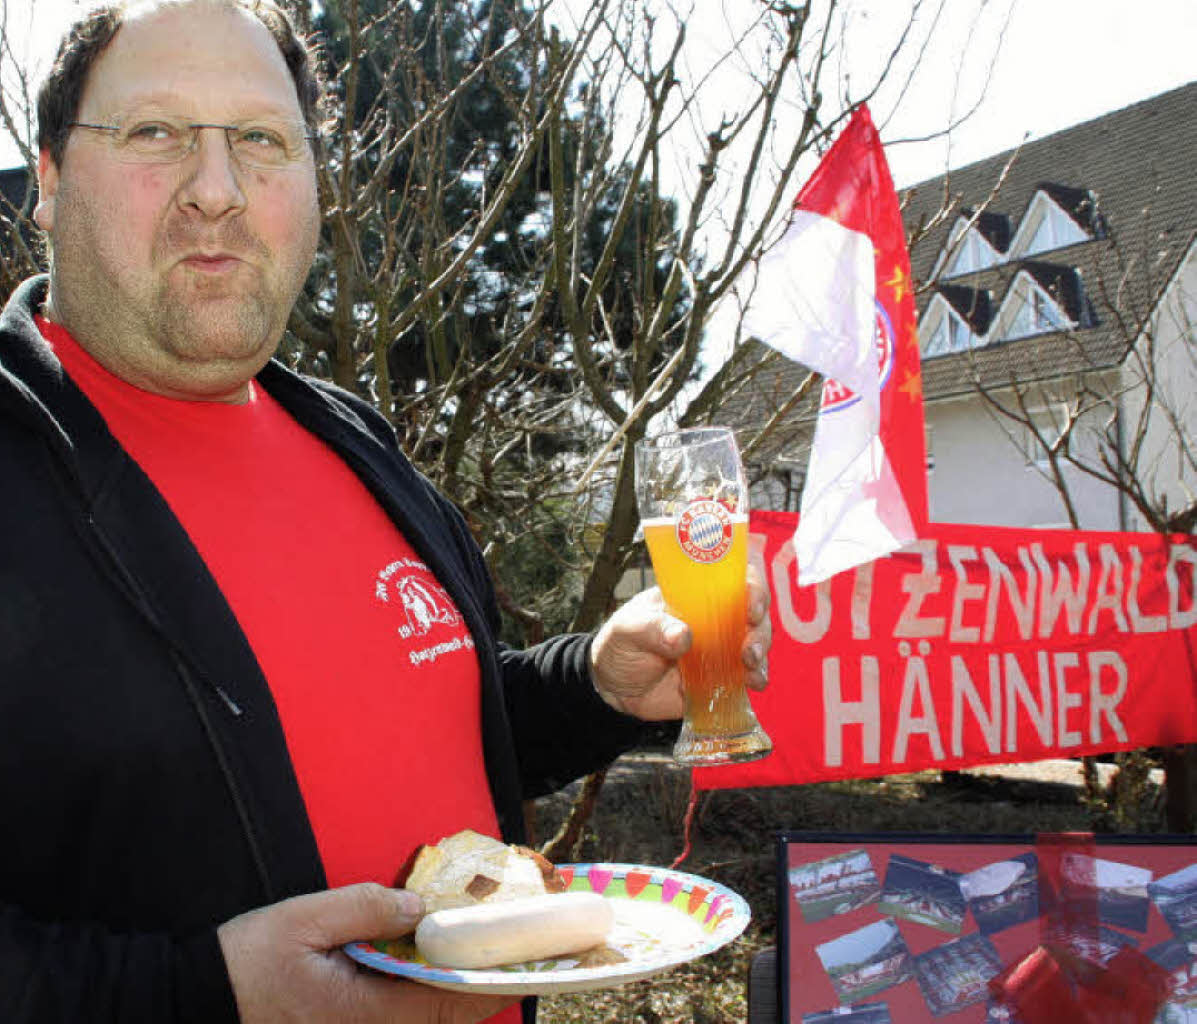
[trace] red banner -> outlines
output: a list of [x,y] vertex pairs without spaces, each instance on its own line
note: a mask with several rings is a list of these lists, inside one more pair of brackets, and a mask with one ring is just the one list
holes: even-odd
[[705,789],[799,783],[1062,757],[1197,741],[1197,599],[1197,543],[1187,535],[1020,529],[931,523],[917,544],[811,587],[798,587],[792,539],[797,518],[793,513],[753,512],[751,530],[762,537],[773,600],[769,688],[752,700],[760,721],[775,743],[774,753],[757,763],[695,770],[696,786]]

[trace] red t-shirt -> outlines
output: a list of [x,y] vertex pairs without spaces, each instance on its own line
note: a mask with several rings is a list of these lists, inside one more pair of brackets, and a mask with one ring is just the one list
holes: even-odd
[[389,884],[416,846],[466,828],[498,835],[482,753],[478,664],[471,635],[450,597],[350,469],[326,445],[301,427],[255,382],[246,404],[176,400],[139,390],[106,371],[59,326],[39,319],[39,325],[69,374],[100,412],[111,431],[163,495],[207,565],[245,633],[273,694],[330,886],[368,880]]

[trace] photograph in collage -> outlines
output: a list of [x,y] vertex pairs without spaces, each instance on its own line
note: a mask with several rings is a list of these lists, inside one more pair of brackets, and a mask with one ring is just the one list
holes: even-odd
[[858,849],[821,860],[793,867],[789,871],[790,890],[800,909],[805,923],[813,924],[835,915],[846,913],[877,901],[881,890],[879,880],[866,850]]

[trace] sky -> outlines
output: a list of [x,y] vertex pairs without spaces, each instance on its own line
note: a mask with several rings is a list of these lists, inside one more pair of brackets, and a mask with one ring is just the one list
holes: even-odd
[[[934,32],[934,42],[923,55],[911,85],[900,95],[880,94],[872,104],[896,184],[905,186],[997,153],[1197,79],[1197,0],[948,0]],[[12,51],[0,69],[0,79],[10,91],[18,66],[35,81],[43,74],[60,32],[85,5],[81,0],[1,0]],[[847,0],[840,9],[848,16],[847,57],[842,67],[864,82],[905,18],[911,0]],[[700,41],[704,29],[716,36],[725,28],[721,17],[728,0],[692,0],[696,12],[687,25]],[[952,117],[952,108],[968,107],[979,99],[981,105],[968,122],[943,139],[924,142],[901,141],[940,132]],[[18,151],[5,133],[0,142],[0,166],[18,163]],[[925,0],[919,28],[925,30],[938,0]],[[733,0],[733,5],[748,5],[748,0]]]
[[[899,111],[886,122],[876,115],[896,184],[911,184],[1012,148],[1029,139],[1039,138],[1197,80],[1197,0],[1015,0],[979,110],[965,125],[953,132],[949,141],[893,144],[894,139],[932,132],[942,121],[942,98],[950,95],[955,70],[949,53],[932,54],[933,71],[921,81],[918,94],[904,97]],[[979,48],[974,49],[975,66],[985,63],[984,39],[993,39],[997,11],[989,11]],[[961,89],[968,99],[978,94],[976,84]],[[969,27],[958,22],[950,30],[957,37]],[[1010,4],[990,3],[991,8],[1010,8]],[[937,112],[936,93],[941,95],[941,109]]]

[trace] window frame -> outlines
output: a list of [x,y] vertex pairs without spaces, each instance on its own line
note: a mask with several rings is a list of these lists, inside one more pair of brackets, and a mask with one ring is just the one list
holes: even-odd
[[[1094,240],[1093,236],[1072,217],[1041,188],[1035,194],[1011,242],[1008,259],[1015,260],[1054,251]],[[1049,245],[1036,247],[1034,243],[1045,225],[1050,229],[1051,237]]]
[[[1034,278],[1030,273],[1024,270],[1017,275],[1009,290],[995,323],[996,328],[995,337],[1007,342],[1075,329],[1077,325],[1058,302]],[[1032,306],[1032,323],[1030,329],[1014,333],[1014,329],[1028,305]]]

